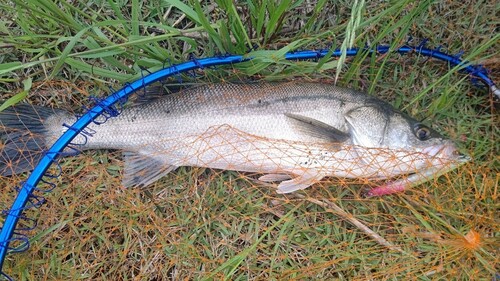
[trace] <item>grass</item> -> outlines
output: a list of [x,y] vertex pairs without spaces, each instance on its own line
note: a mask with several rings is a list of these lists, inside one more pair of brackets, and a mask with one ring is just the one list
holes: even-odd
[[[29,235],[32,246],[27,252],[8,256],[3,270],[18,280],[58,279],[256,279],[276,280],[287,279],[416,279],[491,280],[498,272],[498,193],[499,171],[498,116],[491,98],[485,90],[472,86],[468,78],[441,63],[414,55],[402,56],[393,54],[381,57],[362,54],[352,58],[299,62],[284,61],[283,55],[286,51],[384,43],[395,47],[405,43],[409,36],[429,39],[431,47],[441,45],[450,53],[464,52],[468,60],[490,67],[493,80],[498,81],[498,36],[496,32],[498,4],[493,1],[447,2],[421,1],[358,1],[354,10],[349,0],[333,4],[328,1],[249,1],[243,5],[224,0],[209,2],[168,0],[154,3],[135,1],[67,1],[16,0],[0,4],[0,85],[2,101],[16,102],[22,99],[38,104],[77,110],[87,103],[90,95],[103,96],[150,71],[190,59],[229,53],[240,54],[251,53],[257,59],[242,64],[207,69],[172,79],[171,84],[228,80],[281,80],[294,79],[336,81],[341,85],[364,90],[389,102],[454,139],[474,160],[461,168],[403,194],[379,198],[362,198],[359,181],[328,180],[295,196],[280,196],[271,188],[255,184],[242,174],[183,167],[146,189],[124,190],[120,188],[121,155],[117,152],[100,151],[69,158],[63,162],[64,175],[55,180],[57,188],[46,196],[48,202],[39,209],[26,213],[40,224]],[[387,250],[323,202],[335,204],[404,252]],[[1,179],[0,208],[8,208],[16,193],[14,189],[19,177]]]

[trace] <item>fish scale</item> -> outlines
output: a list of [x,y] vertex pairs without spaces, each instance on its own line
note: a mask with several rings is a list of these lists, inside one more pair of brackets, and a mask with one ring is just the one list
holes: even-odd
[[[94,133],[80,149],[119,149],[125,152],[125,164],[123,184],[127,186],[144,186],[150,184],[179,166],[193,166],[267,174],[262,180],[279,182],[277,191],[284,193],[306,188],[324,178],[333,176],[353,178],[388,179],[400,175],[408,175],[404,180],[390,181],[379,189],[386,193],[388,188],[406,186],[419,183],[465,162],[468,158],[457,153],[454,144],[436,132],[374,97],[354,90],[323,83],[294,82],[262,83],[210,84],[192,88],[125,108],[119,116],[110,119],[102,125],[92,124],[87,127]],[[22,129],[30,131],[42,132],[43,138],[35,140],[39,147],[47,147],[66,129],[61,124],[73,122],[74,118],[67,112],[44,110],[26,105],[19,105],[0,114],[0,120],[6,128]],[[8,166],[29,167],[12,149],[2,153],[0,171],[6,175],[26,169],[16,168],[8,172]],[[12,147],[20,143],[28,144],[24,136],[5,133],[6,143]],[[23,123],[12,117],[20,112],[28,116],[42,116],[40,122]]]
[[[97,137],[103,140],[93,139],[89,144],[93,148],[109,148],[109,141],[121,129],[120,136],[127,136],[121,132],[133,130],[139,134],[153,132],[161,132],[164,136],[181,137],[194,133],[198,134],[204,132],[208,127],[226,124],[254,135],[277,139],[283,139],[297,141],[303,141],[310,136],[296,133],[290,126],[290,122],[283,114],[289,112],[299,112],[306,116],[331,124],[338,128],[347,129],[343,118],[339,118],[349,106],[340,106],[353,98],[348,95],[341,95],[338,87],[327,85],[284,83],[286,84],[221,84],[198,87],[160,99],[133,109],[124,110],[121,115],[108,121],[103,128],[93,125],[92,129],[98,131]],[[130,144],[130,140],[126,140],[123,145]],[[133,136],[136,141],[142,138]],[[318,107],[318,103],[324,106]]]

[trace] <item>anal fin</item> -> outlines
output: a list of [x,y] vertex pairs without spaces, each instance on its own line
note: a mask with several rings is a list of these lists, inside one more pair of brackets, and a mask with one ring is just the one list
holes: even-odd
[[123,153],[124,159],[124,173],[122,183],[124,187],[141,187],[150,185],[173,170],[178,167],[147,155],[135,152],[129,152],[127,151]]

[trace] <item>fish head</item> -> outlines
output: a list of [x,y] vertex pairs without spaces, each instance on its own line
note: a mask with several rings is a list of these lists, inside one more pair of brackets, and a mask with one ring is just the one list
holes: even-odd
[[409,172],[433,166],[442,166],[452,164],[457,162],[462,163],[468,161],[469,157],[459,153],[455,144],[450,140],[446,138],[433,129],[423,124],[403,113],[395,110],[389,105],[384,103],[375,103],[372,105],[365,105],[354,109],[346,114],[346,119],[353,144],[360,147],[371,148],[381,151],[376,157],[378,164],[391,158],[397,158],[398,165],[394,169],[393,173],[402,173]]

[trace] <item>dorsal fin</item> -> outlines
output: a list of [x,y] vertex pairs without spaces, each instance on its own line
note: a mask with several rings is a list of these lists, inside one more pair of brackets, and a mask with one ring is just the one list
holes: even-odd
[[180,83],[173,84],[169,84],[155,83],[155,84],[145,87],[137,92],[137,98],[132,101],[133,106],[152,102],[167,95],[179,92],[183,90],[198,87],[204,84],[196,83],[192,83],[178,84]]
[[147,87],[144,87],[144,89],[138,91],[136,97],[132,102],[133,105],[139,105],[152,102],[164,96],[170,92],[166,89],[164,85],[158,83]]

